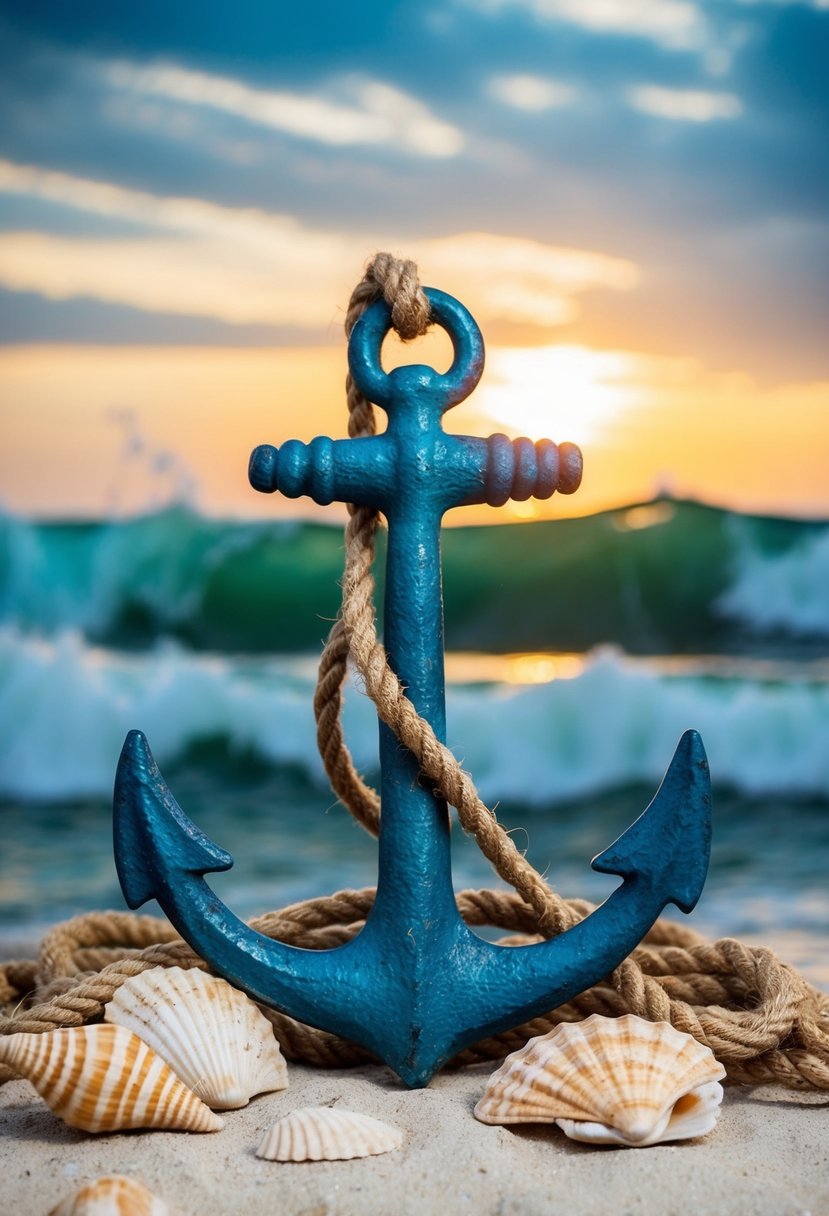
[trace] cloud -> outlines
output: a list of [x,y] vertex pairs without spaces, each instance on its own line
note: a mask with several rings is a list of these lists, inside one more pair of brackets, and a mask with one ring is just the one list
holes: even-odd
[[421,156],[445,158],[459,154],[465,138],[458,128],[435,117],[424,103],[388,83],[357,76],[346,78],[339,87],[349,100],[336,100],[332,97],[256,88],[235,78],[195,71],[171,63],[142,66],[124,60],[104,63],[100,69],[109,86],[119,91],[216,111],[305,140],[341,147],[356,145],[391,146]]
[[140,309],[214,318],[233,324],[293,322],[310,326],[326,323],[319,306],[302,282],[300,259],[292,257],[287,239],[282,250],[283,275],[274,274],[275,265],[236,258],[227,246],[208,238],[186,242],[156,237],[133,241],[67,239],[41,233],[0,235],[0,282],[14,290],[36,291],[51,299],[64,300],[81,295],[129,305]]
[[732,94],[712,91],[668,88],[654,85],[637,85],[626,91],[626,99],[632,108],[644,113],[658,117],[687,122],[706,122],[719,119],[731,119],[740,116],[743,108],[739,98]]
[[628,260],[593,251],[556,247],[524,238],[483,233],[466,233],[431,241],[413,243],[415,250],[422,250],[421,265],[438,265],[447,284],[458,284],[458,290],[486,317],[518,324],[544,326],[560,325],[574,318],[579,310],[575,296],[590,289],[601,288],[617,291],[631,291],[639,282],[638,268]]
[[67,299],[51,299],[35,292],[15,291],[0,287],[0,313],[3,317],[0,346],[56,344],[88,346],[251,347],[296,347],[308,344],[311,337],[319,344],[319,336],[289,325],[279,327],[261,324],[245,325],[228,324],[219,319],[145,310],[114,302],[74,295]]
[[[164,196],[133,190],[110,183],[0,160],[0,192],[23,195],[43,199],[85,212],[132,221],[153,229],[186,233],[189,237],[198,236],[222,239],[267,253],[281,253],[295,236],[299,225],[292,217],[255,208],[229,208],[198,198],[183,198]],[[319,240],[324,247],[324,237],[320,233]]]
[[750,8],[761,7],[805,7],[817,10],[829,10],[829,0],[735,0],[736,4],[741,6]]
[[540,112],[555,108],[568,106],[576,99],[577,91],[575,87],[564,82],[529,74],[515,74],[511,75],[497,75],[491,78],[487,85],[487,92],[494,99],[517,109],[529,112]]
[[705,24],[701,9],[698,5],[687,0],[485,0],[491,10],[510,8],[524,9],[540,20],[568,23],[592,32],[642,37],[670,49],[684,49],[698,46],[702,41]]
[[36,232],[0,234],[0,283],[11,290],[36,292],[57,301],[86,296],[146,310],[214,318],[230,323],[327,327],[337,300],[344,302],[356,276],[360,259],[377,247],[400,248],[418,261],[428,279],[458,292],[481,320],[500,320],[539,327],[562,324],[576,316],[578,294],[596,288],[627,292],[638,284],[638,270],[631,262],[595,251],[557,247],[518,237],[481,232],[403,241],[397,235],[373,236],[311,228],[288,216],[252,209],[226,207],[196,199],[162,197],[103,183],[0,161],[0,190],[61,202],[69,207],[141,222],[145,234],[124,238],[67,237]]

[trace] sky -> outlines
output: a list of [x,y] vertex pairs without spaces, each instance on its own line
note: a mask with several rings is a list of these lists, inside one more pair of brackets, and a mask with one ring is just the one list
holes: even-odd
[[[256,443],[345,435],[343,316],[367,258],[381,248],[417,260],[423,282],[455,294],[473,312],[485,336],[488,366],[476,394],[446,418],[447,430],[578,441],[585,454],[584,484],[576,497],[465,512],[465,522],[584,513],[669,492],[749,511],[829,516],[829,0],[365,0],[359,5],[190,2],[133,4],[0,1],[0,504],[16,513],[52,516],[94,516],[151,509],[180,496],[210,514],[268,516],[298,507],[254,494],[246,482],[247,456]],[[440,333],[415,347],[388,348],[387,360],[447,364],[449,345]]]

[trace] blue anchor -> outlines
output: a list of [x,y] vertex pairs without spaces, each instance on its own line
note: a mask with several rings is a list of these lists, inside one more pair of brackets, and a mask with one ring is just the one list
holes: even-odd
[[[594,913],[550,941],[511,949],[483,941],[461,920],[453,893],[447,806],[438,793],[420,781],[417,760],[381,722],[381,822],[377,892],[373,908],[360,935],[333,950],[313,951],[282,944],[252,930],[215,897],[203,875],[230,868],[233,858],[204,835],[181,811],[158,770],[143,733],[130,731],[123,748],[115,782],[115,858],[124,896],[133,909],[154,897],[182,936],[216,971],[257,1000],[301,1020],[362,1044],[384,1059],[408,1086],[423,1086],[444,1063],[467,1045],[557,1007],[606,976],[633,950],[669,902],[690,913],[705,881],[710,843],[710,778],[699,734],[686,730],[652,804],[618,840],[592,862],[594,869],[624,880]],[[388,429],[378,436],[258,447],[251,457],[250,479],[256,490],[375,506],[386,516],[388,531],[384,640],[389,661],[416,708],[443,741],[445,726],[440,527],[442,514],[453,506],[541,497],[577,488],[582,458],[577,447],[495,435],[486,440],[444,433],[440,416],[471,393],[483,372],[483,340],[475,321],[459,302],[442,292],[427,290],[432,319],[448,331],[454,350],[453,364],[445,375],[418,364],[384,373],[380,361],[381,342],[392,325],[386,303],[374,302],[353,329],[349,347],[350,372],[362,393],[388,413]]]

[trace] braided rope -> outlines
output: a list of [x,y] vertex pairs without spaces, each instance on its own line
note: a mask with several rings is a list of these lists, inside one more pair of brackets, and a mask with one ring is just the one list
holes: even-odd
[[[379,795],[365,783],[355,769],[341,730],[342,688],[350,655],[380,716],[418,760],[422,771],[450,805],[457,809],[460,822],[505,882],[518,891],[534,911],[540,931],[552,936],[575,923],[564,901],[558,900],[542,877],[521,853],[480,798],[472,780],[408,698],[377,636],[374,602],[375,584],[372,572],[379,515],[375,510],[349,504],[341,613],[331,631],[322,655],[314,704],[319,750],[333,789],[357,820],[375,836],[379,829]],[[374,300],[383,297],[391,305],[392,325],[404,341],[425,332],[429,322],[429,303],[419,284],[415,263],[380,254],[370,262],[348,305],[345,326],[348,337],[357,321]],[[375,434],[374,409],[348,376],[346,386],[350,437]]]

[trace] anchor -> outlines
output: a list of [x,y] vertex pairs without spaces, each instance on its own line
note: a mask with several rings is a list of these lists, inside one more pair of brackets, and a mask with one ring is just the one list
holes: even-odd
[[[499,946],[479,938],[461,919],[453,893],[447,804],[421,780],[417,761],[380,722],[381,816],[377,897],[361,933],[340,947],[318,951],[289,946],[252,930],[216,897],[203,875],[228,869],[233,860],[186,817],[163,780],[141,731],[129,732],[117,769],[114,802],[115,859],[123,893],[131,909],[155,898],[181,935],[212,969],[257,1000],[304,1022],[360,1043],[384,1060],[408,1086],[423,1086],[446,1061],[469,1044],[547,1012],[604,978],[634,949],[669,902],[687,913],[696,905],[706,877],[710,844],[710,779],[703,745],[696,731],[686,730],[652,803],[624,834],[591,862],[594,869],[623,879],[602,905],[556,938],[520,947]],[[388,659],[418,712],[430,722],[438,739],[446,738],[440,533],[442,515],[453,506],[549,497],[555,490],[574,491],[581,478],[581,454],[575,445],[493,436],[486,440],[446,433],[441,415],[469,395],[483,372],[484,346],[478,326],[462,304],[444,293],[428,288],[431,317],[449,333],[455,356],[446,374],[415,364],[383,372],[380,346],[391,325],[390,310],[382,300],[371,305],[356,324],[349,343],[349,368],[360,391],[388,413],[387,431],[376,436],[259,446],[251,456],[250,481],[257,490],[372,506],[383,512],[388,526],[384,637]]]

